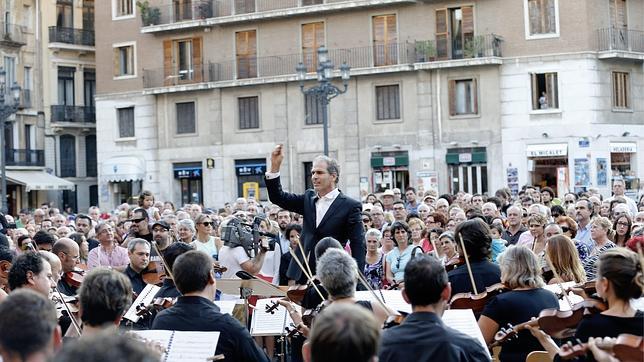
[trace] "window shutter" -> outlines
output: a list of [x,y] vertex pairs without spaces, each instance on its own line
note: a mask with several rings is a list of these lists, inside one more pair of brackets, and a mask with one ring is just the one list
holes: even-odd
[[541,19],[540,12],[541,8],[540,7],[540,0],[528,0],[529,24],[529,34],[532,35],[542,33],[542,30],[540,26],[540,17]]
[[532,110],[536,110],[540,109],[539,104],[539,98],[540,96],[538,88],[538,83],[537,74],[533,73],[531,73],[531,77],[532,99]]
[[455,85],[456,85],[454,80],[449,80],[448,83],[448,88],[449,108],[449,114],[452,116],[456,114],[456,101],[455,96],[456,98],[455,89]]
[[437,59],[442,60],[449,58],[449,39],[448,16],[448,9],[440,9],[435,11],[436,17],[436,41]]
[[551,108],[558,108],[558,100],[557,77],[557,73],[548,73],[545,75],[546,79],[546,90],[548,97],[548,106]]
[[385,33],[386,19],[384,16],[373,16],[373,44],[374,62],[374,66],[380,66],[385,64],[384,55],[384,45],[386,37]]
[[544,32],[549,33],[556,33],[556,20],[555,4],[555,0],[542,0],[547,2],[546,7],[547,5],[547,16],[545,20],[546,23],[548,27],[548,29]]
[[118,47],[114,47],[113,50],[113,68],[114,76],[120,76],[120,48]]
[[473,111],[474,115],[479,113],[478,106],[478,86],[477,79],[473,77],[472,82],[472,89],[473,107]]
[[474,31],[473,6],[461,6],[462,16],[462,29],[464,41],[470,41],[474,35]]
[[175,71],[174,72],[173,51],[172,53],[173,42],[170,40],[164,40],[163,43],[164,70],[164,86],[166,86],[174,84],[175,80],[172,76],[174,75]]
[[317,49],[325,43],[324,28],[324,22],[315,22],[317,23],[302,24],[302,50],[303,62],[307,67],[307,72],[315,72],[317,68]]
[[203,69],[201,41],[201,37],[196,37],[192,39],[192,56],[193,72],[194,82],[203,82]]
[[386,27],[385,48],[386,60],[386,64],[389,65],[398,64],[397,49],[397,28],[396,15],[392,15],[385,16]]

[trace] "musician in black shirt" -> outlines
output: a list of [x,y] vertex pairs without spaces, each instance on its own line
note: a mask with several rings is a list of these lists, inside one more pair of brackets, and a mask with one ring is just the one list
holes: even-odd
[[[455,230],[455,240],[459,251],[459,255],[464,256],[462,249],[461,238],[472,270],[472,274],[476,285],[476,289],[479,293],[485,291],[485,288],[500,282],[501,273],[498,265],[490,262],[491,248],[492,241],[489,227],[480,218],[476,218],[464,222],[458,225]],[[471,280],[468,272],[467,265],[462,264],[448,273],[449,280],[452,290],[452,295],[467,292],[474,293]]]
[[162,286],[155,296],[155,298],[175,298],[180,296],[182,294],[177,289],[171,276],[173,266],[176,259],[181,255],[195,248],[189,244],[183,243],[173,243],[163,251],[164,259],[167,264],[165,267],[166,273]]
[[94,269],[87,273],[78,291],[78,295],[81,319],[83,323],[83,336],[93,335],[105,331],[111,331],[114,333],[127,309],[132,304],[132,287],[130,282],[126,276],[119,272],[109,269],[100,267]]
[[153,322],[152,329],[158,329],[188,331],[219,331],[220,335],[215,354],[223,354],[226,361],[268,361],[268,357],[255,343],[246,328],[230,315],[220,313],[219,308],[212,302],[216,292],[216,284],[212,261],[210,256],[200,251],[193,250],[180,255],[175,261],[172,269],[177,289],[182,293],[175,305],[159,313]]
[[431,361],[451,362],[462,361],[489,361],[490,359],[483,346],[476,340],[443,324],[441,317],[448,305],[451,293],[451,288],[444,268],[436,258],[425,255],[419,255],[409,261],[405,268],[403,298],[412,305],[412,314],[408,315],[401,325],[385,330],[381,339],[380,361],[412,361],[416,362]]
[[140,238],[133,238],[128,243],[128,254],[130,262],[124,271],[124,274],[129,278],[135,293],[139,294],[145,287],[147,283],[143,280],[142,273],[147,267],[149,263],[150,253],[150,245],[148,241]]
[[[644,282],[641,263],[637,254],[625,248],[615,248],[605,252],[599,257],[597,278],[595,284],[598,296],[607,302],[608,309],[598,314],[586,315],[577,328],[575,338],[584,343],[588,341],[589,337],[617,337],[623,333],[632,334],[638,336],[644,336],[644,313],[632,307],[630,302],[631,298],[638,298],[642,296],[642,286]],[[559,349],[552,339],[542,331],[535,327],[531,331],[548,352],[551,358],[559,361]],[[594,360],[590,358],[586,360]]]

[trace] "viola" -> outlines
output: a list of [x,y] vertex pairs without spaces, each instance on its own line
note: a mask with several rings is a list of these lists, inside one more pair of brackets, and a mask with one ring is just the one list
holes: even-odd
[[537,326],[547,334],[560,339],[568,338],[574,335],[577,326],[581,321],[585,315],[601,312],[606,310],[607,306],[601,301],[594,299],[588,299],[576,304],[575,304],[571,310],[562,311],[554,308],[545,309],[541,311],[538,318],[513,326],[510,324],[506,327],[499,330],[494,337],[494,341],[491,346],[495,346],[503,343],[517,336],[520,331],[530,326],[535,327]]
[[[294,285],[288,288],[287,293],[287,298],[300,306],[304,298],[311,289],[320,285],[320,281],[314,277],[313,282],[309,281],[304,285]],[[315,283],[315,287],[314,286]]]
[[[598,347],[602,349],[612,351],[617,359],[624,362],[637,362],[642,361],[644,354],[644,348],[643,337],[629,334],[620,334],[614,342],[598,344]],[[574,344],[571,342],[563,345],[558,353],[562,360],[567,360],[586,355],[589,348],[587,343]]]
[[384,288],[386,290],[398,290],[400,286],[403,283],[400,281],[394,281],[394,283],[389,285]]
[[71,286],[75,288],[79,288],[83,281],[84,280],[85,272],[84,270],[77,268],[75,268],[75,269],[69,272],[64,273],[63,278],[66,283]]
[[480,315],[488,302],[497,295],[507,290],[507,288],[502,283],[498,283],[488,287],[487,286],[485,291],[478,294],[468,293],[458,293],[453,296],[450,301],[450,309],[472,309],[475,315]]
[[165,273],[162,269],[158,267],[157,262],[151,261],[148,265],[145,270],[142,271],[141,275],[145,283],[150,284],[161,286],[165,277]]

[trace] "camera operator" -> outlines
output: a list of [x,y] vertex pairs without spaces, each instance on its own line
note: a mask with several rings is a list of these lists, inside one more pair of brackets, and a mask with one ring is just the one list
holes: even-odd
[[[231,218],[222,222],[222,238],[224,245],[219,252],[219,261],[221,265],[226,267],[227,271],[222,274],[222,278],[237,278],[236,273],[241,270],[243,270],[253,275],[258,274],[262,268],[267,253],[271,248],[268,238],[259,238],[253,230],[249,230],[248,225],[238,218]],[[259,222],[253,222],[254,229],[259,226]]]

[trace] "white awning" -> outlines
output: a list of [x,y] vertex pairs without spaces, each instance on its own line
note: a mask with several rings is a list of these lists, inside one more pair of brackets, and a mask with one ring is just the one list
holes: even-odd
[[636,153],[637,151],[637,144],[634,142],[612,142],[609,144],[610,152],[613,153]]
[[143,180],[145,175],[145,167],[144,162],[141,158],[133,156],[118,156],[109,159],[103,162],[101,169],[102,172],[100,176],[103,180],[110,182],[130,181]]
[[568,144],[564,143],[562,144],[546,144],[528,145],[526,149],[527,157],[563,157],[567,156],[567,150]]
[[43,171],[26,171],[22,170],[18,171],[10,170],[6,171],[7,180],[19,184],[26,186],[26,191],[29,192],[33,190],[75,190],[75,186],[73,183],[66,180],[47,173]]

